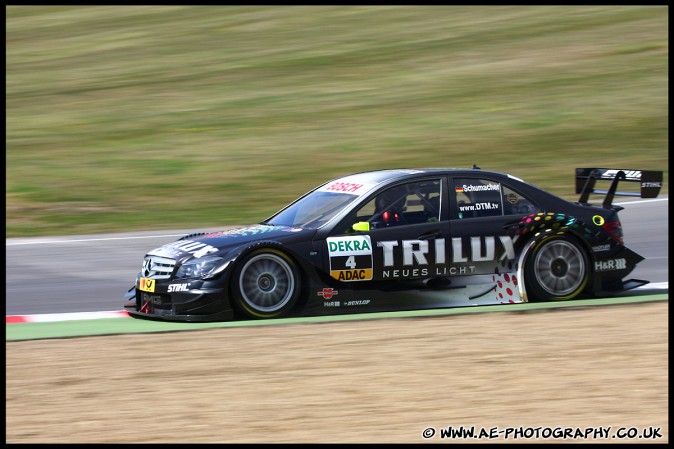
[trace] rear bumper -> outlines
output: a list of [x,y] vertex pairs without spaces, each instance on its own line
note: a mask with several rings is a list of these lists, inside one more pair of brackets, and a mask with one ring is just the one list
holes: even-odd
[[635,279],[631,279],[629,280],[623,281],[622,291],[623,290],[630,290],[647,284],[651,281]]
[[593,252],[592,270],[594,281],[592,292],[595,296],[604,295],[610,295],[636,288],[649,283],[649,281],[637,279],[630,279],[624,280],[636,267],[645,258],[622,245],[617,245],[613,250],[605,251]]
[[649,283],[651,281],[636,279],[631,279],[627,280],[622,280],[604,284],[602,288],[594,291],[594,296],[614,296],[617,294],[640,287]]

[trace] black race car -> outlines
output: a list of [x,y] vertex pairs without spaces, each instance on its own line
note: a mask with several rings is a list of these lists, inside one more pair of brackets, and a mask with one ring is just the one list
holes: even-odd
[[[571,203],[512,176],[476,168],[470,169],[401,169],[364,172],[332,180],[312,190],[266,220],[253,226],[220,232],[191,234],[147,253],[134,286],[126,293],[126,310],[134,317],[189,321],[213,321],[335,314],[561,300],[606,295],[648,283],[643,280],[623,280],[643,258],[625,247],[618,212],[623,208],[611,204],[614,195],[631,195],[646,198],[657,197],[662,184],[662,171],[576,168],[576,194],[580,194],[579,202]],[[638,191],[617,191],[620,183],[640,183]],[[587,202],[591,194],[604,195],[603,205],[593,206]],[[605,184],[606,190],[597,189],[596,183]]]

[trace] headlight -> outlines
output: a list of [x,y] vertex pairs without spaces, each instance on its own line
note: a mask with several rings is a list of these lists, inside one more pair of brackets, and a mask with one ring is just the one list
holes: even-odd
[[221,272],[229,265],[229,261],[225,261],[223,258],[210,256],[200,258],[196,258],[188,261],[181,266],[176,273],[175,278],[179,279],[184,278],[201,278],[205,279],[213,277]]

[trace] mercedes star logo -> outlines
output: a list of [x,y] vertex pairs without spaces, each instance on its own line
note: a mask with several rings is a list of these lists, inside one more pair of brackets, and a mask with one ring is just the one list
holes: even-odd
[[143,272],[144,276],[149,276],[149,275],[151,271],[151,260],[148,258],[146,258],[143,265]]

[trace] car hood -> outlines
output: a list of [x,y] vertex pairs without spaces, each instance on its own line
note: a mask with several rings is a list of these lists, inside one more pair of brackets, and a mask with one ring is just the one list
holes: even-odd
[[203,233],[188,235],[176,241],[150,251],[147,255],[170,258],[176,260],[180,260],[193,257],[197,258],[209,255],[222,255],[227,253],[231,250],[247,243],[262,240],[282,241],[288,239],[296,239],[301,236],[306,238],[315,233],[316,229],[306,229],[294,227],[257,224],[241,228],[209,233]]

